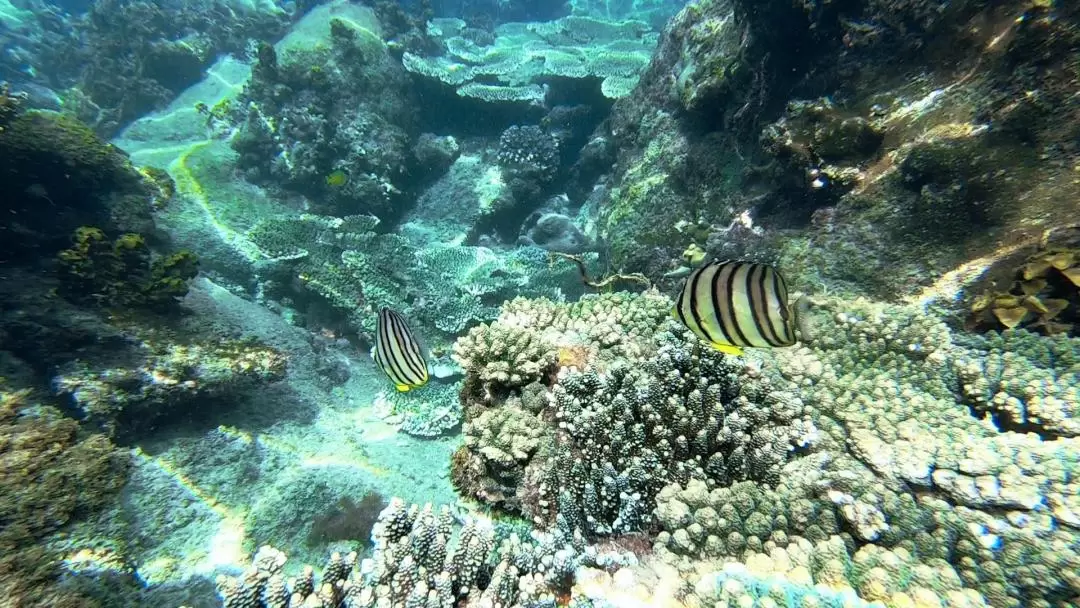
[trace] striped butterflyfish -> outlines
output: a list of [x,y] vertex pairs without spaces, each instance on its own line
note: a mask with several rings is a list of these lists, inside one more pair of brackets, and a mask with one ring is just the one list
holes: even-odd
[[387,307],[383,307],[379,312],[376,330],[376,342],[374,352],[374,360],[395,385],[398,391],[404,392],[424,385],[429,380],[428,368],[420,347],[402,316]]
[[722,352],[735,355],[742,354],[743,347],[776,347],[791,346],[796,343],[793,314],[787,300],[788,296],[785,281],[778,271],[769,265],[742,261],[721,261],[715,260],[690,273],[673,308],[673,316],[698,336]]

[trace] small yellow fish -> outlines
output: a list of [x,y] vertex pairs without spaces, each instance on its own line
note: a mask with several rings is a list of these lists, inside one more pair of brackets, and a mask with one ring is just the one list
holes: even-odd
[[343,170],[335,170],[326,177],[326,184],[331,187],[340,187],[345,185],[348,180],[348,176]]

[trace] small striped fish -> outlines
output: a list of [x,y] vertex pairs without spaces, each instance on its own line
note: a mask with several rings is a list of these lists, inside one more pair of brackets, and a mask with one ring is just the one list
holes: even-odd
[[403,392],[425,385],[429,377],[427,365],[418,343],[412,334],[403,317],[389,308],[383,307],[379,313],[376,330],[376,343],[374,351],[374,361],[382,369],[395,385],[398,391]]
[[698,336],[722,352],[735,355],[742,354],[742,347],[776,347],[791,346],[796,343],[793,315],[787,301],[788,296],[785,281],[777,270],[765,264],[739,261],[713,261],[694,271],[688,276],[673,310],[673,316]]

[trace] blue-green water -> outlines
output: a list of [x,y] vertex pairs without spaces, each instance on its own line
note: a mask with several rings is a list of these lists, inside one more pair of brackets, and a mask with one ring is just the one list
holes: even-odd
[[1080,97],[1080,10],[1066,2],[700,0],[685,6],[666,2],[197,2],[0,0],[0,435],[0,606],[205,607],[625,607],[914,606],[1071,607],[1080,604]]

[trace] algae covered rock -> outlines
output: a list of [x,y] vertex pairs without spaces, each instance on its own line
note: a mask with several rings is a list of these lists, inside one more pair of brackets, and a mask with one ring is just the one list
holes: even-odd
[[[686,274],[679,254],[694,245],[711,257],[738,257],[777,261],[791,280],[805,290],[830,289],[889,296],[911,293],[974,257],[988,256],[1080,218],[1078,183],[1074,177],[1077,107],[1067,94],[1080,76],[1076,62],[1067,60],[1080,46],[1080,20],[1074,7],[1053,7],[1044,3],[1016,3],[1009,9],[978,2],[956,2],[930,10],[929,3],[868,1],[839,5],[735,1],[690,4],[668,24],[652,63],[634,93],[619,102],[600,134],[613,141],[619,155],[599,207],[598,235],[610,244],[612,262],[621,272],[642,271],[654,280]],[[997,30],[962,25],[993,22],[1001,10],[1025,15]]]
[[143,430],[152,427],[157,418],[173,415],[189,415],[213,402],[238,395],[258,385],[283,379],[286,367],[286,357],[276,350],[254,341],[235,340],[182,342],[164,332],[144,336],[143,347],[123,354],[125,360],[113,362],[75,361],[65,366],[53,380],[55,391],[71,398],[71,404],[87,419],[110,432]]
[[0,590],[6,602],[26,606],[76,605],[77,597],[56,587],[55,570],[60,558],[43,540],[69,523],[95,513],[120,489],[127,477],[128,456],[102,435],[83,435],[75,421],[62,417],[55,409],[37,407],[29,401],[27,393],[12,391],[0,385],[0,521],[5,522],[0,532]]
[[380,25],[368,8],[337,1],[311,11],[291,34],[275,45],[260,44],[251,77],[240,97],[221,112],[237,130],[230,144],[240,154],[237,165],[249,181],[275,186],[307,196],[318,211],[337,216],[371,213],[386,222],[399,218],[407,208],[409,184],[406,177],[415,163],[411,153],[418,107],[403,67],[393,59],[381,35]]
[[0,254],[9,260],[51,254],[63,246],[78,227],[88,225],[114,230],[146,233],[150,231],[151,197],[153,190],[132,166],[123,152],[98,138],[89,127],[66,115],[35,111],[30,111],[7,118],[0,132],[0,175],[4,182],[4,212],[0,224]]

